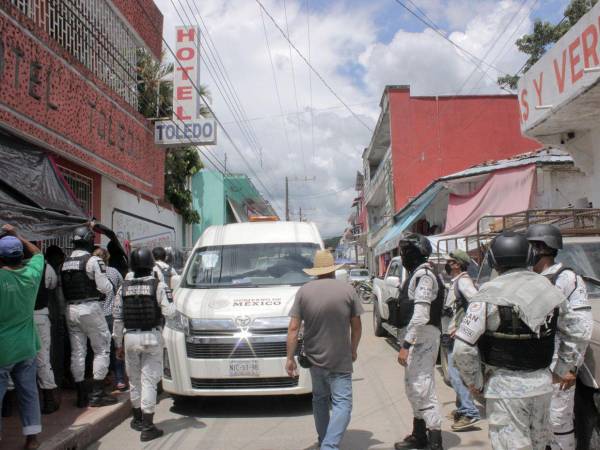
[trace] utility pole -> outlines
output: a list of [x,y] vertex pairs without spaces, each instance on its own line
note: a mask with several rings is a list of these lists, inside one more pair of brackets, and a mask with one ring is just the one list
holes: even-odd
[[287,175],[285,178],[285,220],[288,221],[290,220],[289,209],[289,181]]

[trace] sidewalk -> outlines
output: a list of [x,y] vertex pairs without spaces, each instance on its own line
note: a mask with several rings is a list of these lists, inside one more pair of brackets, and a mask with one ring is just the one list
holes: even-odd
[[[62,393],[61,408],[55,413],[48,415],[42,415],[42,432],[39,436],[40,449],[49,450],[81,449],[94,442],[106,433],[125,420],[131,412],[129,398],[129,392],[123,393],[113,393],[120,401],[115,405],[97,408],[80,409],[75,407],[75,391],[69,390]],[[17,408],[15,404],[12,417],[2,418],[2,439],[0,443],[1,450],[15,450],[23,448],[24,440]]]

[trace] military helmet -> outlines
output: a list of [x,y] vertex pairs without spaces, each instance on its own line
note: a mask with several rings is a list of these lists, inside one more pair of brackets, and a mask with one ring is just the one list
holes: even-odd
[[502,269],[527,267],[529,256],[529,243],[524,235],[510,231],[505,231],[492,240],[489,251],[489,262],[492,267],[496,269]]
[[72,236],[72,243],[79,243],[91,245],[93,244],[95,235],[93,230],[92,230],[87,226],[80,226],[75,229]]
[[130,264],[131,270],[135,271],[147,269],[148,270],[152,270],[155,264],[155,261],[151,251],[149,248],[142,247],[137,249],[133,250],[130,256]]
[[561,232],[559,228],[553,225],[547,224],[536,224],[528,226],[526,237],[529,242],[543,242],[548,247],[555,250],[559,250],[563,248],[563,241]]
[[416,233],[409,233],[401,238],[399,244],[401,249],[407,249],[411,247],[417,249],[420,254],[424,257],[429,257],[432,252],[432,246],[428,238],[420,234]]

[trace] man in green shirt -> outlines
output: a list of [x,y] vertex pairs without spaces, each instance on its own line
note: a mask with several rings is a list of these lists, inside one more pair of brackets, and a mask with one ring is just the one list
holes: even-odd
[[[37,292],[43,275],[44,259],[39,249],[30,242],[19,236],[13,226],[5,225],[1,228],[4,235],[0,240],[0,405],[7,389],[9,376],[13,379],[18,400],[20,416],[26,441],[25,449],[34,449],[40,447],[36,437],[41,431],[41,419],[36,378],[36,366],[35,359],[41,345],[35,328],[33,315]],[[24,264],[24,249],[33,256]]]

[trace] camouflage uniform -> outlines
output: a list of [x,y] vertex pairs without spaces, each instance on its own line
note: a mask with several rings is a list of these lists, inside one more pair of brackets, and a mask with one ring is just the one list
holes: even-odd
[[[577,355],[577,367],[581,366],[592,333],[593,323],[592,315],[585,284],[582,279],[571,270],[563,270],[555,281],[555,286],[561,290],[568,300],[568,307],[571,311],[570,316],[573,321],[586,328],[586,332],[582,340],[576,343],[573,350]],[[575,450],[574,417],[574,405],[575,385],[566,391],[560,390],[560,384],[554,384],[550,412],[550,422],[553,434],[550,444],[551,450]],[[551,278],[564,267],[558,262],[540,274]],[[559,357],[555,353],[551,369],[553,369]]]
[[[544,450],[549,440],[549,429],[550,404],[552,396],[552,373],[546,368],[528,371],[515,370],[487,365],[482,373],[482,361],[476,344],[486,331],[497,331],[500,325],[499,305],[491,303],[486,285],[502,286],[506,295],[501,300],[509,304],[517,297],[527,297],[538,313],[544,309],[541,321],[538,314],[537,327],[530,327],[536,334],[544,322],[543,315],[549,316],[557,306],[559,311],[557,324],[560,343],[557,353],[557,361],[554,371],[558,376],[564,376],[576,366],[578,356],[575,350],[587,333],[586,326],[576,321],[566,298],[545,279],[522,268],[509,271],[483,286],[478,294],[473,298],[458,332],[454,350],[454,361],[466,385],[484,389],[491,444],[494,450],[516,450],[523,449]],[[520,284],[512,286],[510,280],[515,280],[515,276],[530,280],[529,284],[519,279]]]
[[415,302],[414,313],[410,322],[406,327],[400,330],[400,342],[404,340],[413,344],[411,348],[405,371],[405,388],[408,399],[412,406],[414,418],[424,419],[429,430],[441,430],[441,417],[439,404],[435,388],[435,379],[434,370],[440,343],[440,331],[436,326],[428,324],[430,317],[430,305],[438,295],[438,283],[429,264],[425,263],[418,267],[412,275],[409,281],[409,298]]

